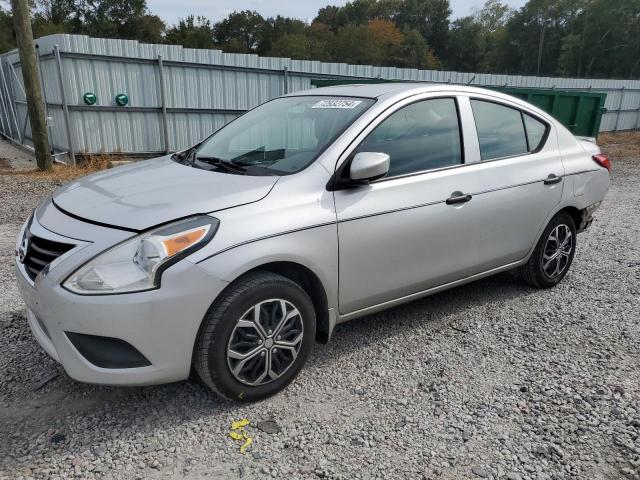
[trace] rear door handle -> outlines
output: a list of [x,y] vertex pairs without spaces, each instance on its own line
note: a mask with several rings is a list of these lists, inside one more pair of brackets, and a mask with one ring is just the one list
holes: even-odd
[[469,202],[472,198],[472,194],[465,194],[459,191],[456,191],[452,193],[450,198],[446,199],[446,204],[449,205]]
[[551,174],[544,180],[544,184],[547,185],[549,185],[556,184],[562,181],[562,177],[560,176],[556,176],[555,174]]

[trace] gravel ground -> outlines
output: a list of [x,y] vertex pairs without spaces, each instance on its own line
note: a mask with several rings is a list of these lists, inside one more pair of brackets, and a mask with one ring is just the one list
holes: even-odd
[[[13,284],[12,255],[17,228],[36,204],[54,188],[55,182],[0,171],[0,291],[0,478],[102,478],[109,479],[160,478],[218,479],[255,478],[415,478],[586,479],[640,479],[640,207],[640,160],[615,157],[613,185],[590,230],[579,236],[579,247],[571,272],[560,286],[546,292],[529,289],[506,273],[337,327],[330,345],[318,345],[300,376],[283,394],[254,405],[238,405],[220,400],[195,381],[146,388],[109,388],[73,382],[39,347],[27,328],[23,305]],[[244,456],[238,452],[240,443],[228,437],[230,422],[246,417],[252,422],[246,429],[255,441]],[[270,433],[258,429],[259,422],[272,419],[281,431]]]

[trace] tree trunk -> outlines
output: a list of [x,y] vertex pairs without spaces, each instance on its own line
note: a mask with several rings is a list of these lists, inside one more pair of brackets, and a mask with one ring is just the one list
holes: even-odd
[[540,74],[542,59],[543,48],[544,44],[545,28],[546,25],[543,20],[540,36],[538,53],[537,64],[537,71],[536,76],[539,76]]

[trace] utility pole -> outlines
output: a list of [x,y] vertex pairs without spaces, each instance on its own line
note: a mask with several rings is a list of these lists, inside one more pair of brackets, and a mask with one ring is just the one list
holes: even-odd
[[29,117],[37,165],[40,170],[48,170],[52,168],[52,158],[50,154],[50,150],[41,86],[39,81],[29,8],[27,0],[11,0],[13,19],[25,88],[27,104],[27,111]]
[[538,55],[537,62],[537,71],[536,76],[540,76],[541,65],[542,61],[542,55],[544,42],[545,30],[546,24],[544,18],[543,20],[539,41]]

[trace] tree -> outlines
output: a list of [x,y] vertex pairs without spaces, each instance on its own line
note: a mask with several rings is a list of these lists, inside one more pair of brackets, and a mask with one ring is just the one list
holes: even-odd
[[271,56],[284,57],[295,59],[308,59],[312,58],[308,37],[301,34],[285,34],[273,43],[269,53]]
[[474,9],[472,15],[457,19],[451,25],[448,42],[447,59],[447,65],[449,69],[470,72],[499,72],[502,65],[502,56],[506,39],[506,24],[514,13],[509,7],[498,0],[487,0],[482,9]]
[[305,34],[309,40],[309,50],[310,56],[307,58],[322,61],[331,61],[332,59],[330,52],[330,45],[333,37],[332,33],[326,25],[318,22],[314,22],[305,30]]
[[566,75],[604,77],[637,78],[640,74],[640,15],[640,0],[593,0],[584,6],[575,19],[573,31],[562,39],[561,50],[558,62],[558,72]]
[[508,5],[502,3],[498,0],[487,0],[482,9],[474,11],[473,17],[476,24],[480,26],[481,35],[478,41],[478,47],[481,51],[478,56],[479,60],[476,71],[498,73],[505,42],[507,41],[506,26],[514,12]]
[[277,17],[271,17],[266,19],[259,34],[257,53],[262,54],[268,54],[272,49],[274,42],[277,42],[285,36],[293,37],[294,36],[304,36],[307,26],[303,21],[278,15]]
[[[449,0],[351,0],[341,6],[322,7],[311,24],[284,16],[264,18],[255,11],[235,11],[216,24],[203,17],[191,15],[167,28],[160,18],[148,11],[146,0],[30,0],[35,6],[32,22],[35,37],[56,33],[79,33],[103,37],[135,39],[148,42],[178,44],[194,48],[221,48],[228,52],[253,53],[294,58],[420,68],[440,68],[444,65],[451,70],[498,73],[637,78],[640,72],[640,0],[527,0],[523,7],[514,12],[503,0],[486,0],[482,9],[474,9],[471,15],[450,21]],[[11,24],[11,15],[0,8],[0,52],[15,47]]]
[[327,26],[317,22],[305,27],[303,33],[285,34],[273,43],[268,55],[286,57],[294,59],[307,59],[323,61],[331,61],[332,59],[329,50],[333,35]]
[[481,26],[485,34],[492,34],[504,29],[507,22],[513,14],[512,9],[507,5],[502,3],[498,0],[487,0],[481,10],[474,10],[473,15],[474,20]]
[[446,54],[446,50],[449,30],[449,18],[451,14],[449,0],[404,0],[400,5],[394,22],[401,28],[407,27],[419,31],[438,57],[444,58]]
[[75,0],[38,0],[35,2],[36,8],[36,14],[43,20],[56,24],[62,24],[69,21],[69,20],[77,15],[78,11],[78,6]]
[[91,32],[91,35],[118,38],[133,38],[135,30],[132,20],[145,14],[146,4],[145,0],[87,0],[86,3],[78,5],[78,9],[83,21],[84,29],[87,33]]
[[562,40],[560,55],[558,62],[558,73],[563,76],[569,76],[574,75],[579,76],[582,69],[582,62],[583,56],[581,51],[584,46],[582,40],[581,35],[572,33],[565,36]]
[[315,18],[312,23],[318,23],[326,25],[332,32],[336,32],[340,28],[346,26],[349,22],[347,15],[343,8],[336,6],[330,5],[320,9],[317,16]]
[[483,45],[483,32],[482,25],[472,16],[466,16],[453,22],[449,35],[447,63],[448,68],[452,70],[467,72],[475,72],[479,70],[484,50]]
[[34,4],[33,26],[34,36],[39,37],[56,33],[75,33],[114,38],[134,39],[146,42],[161,43],[164,37],[165,24],[159,17],[150,13],[147,8],[146,0],[32,0]]
[[391,22],[387,20],[374,20],[365,25],[350,25],[340,28],[335,35],[331,47],[332,57],[336,60],[350,63],[363,64],[383,65],[387,63],[391,63],[398,58],[398,48],[404,43],[404,37],[399,29]]
[[76,5],[75,0],[35,0],[32,22],[33,33],[35,38],[58,33],[73,33],[80,30],[81,26],[81,22],[79,18],[78,5]]
[[405,28],[403,32],[404,41],[398,50],[399,54],[394,66],[402,67],[435,70],[442,68],[441,63],[420,33],[417,30]]
[[16,48],[16,44],[14,35],[13,30],[13,22],[12,17],[9,12],[5,12],[0,6],[0,53],[6,52]]
[[372,65],[436,69],[440,67],[440,63],[421,34],[415,29],[405,28],[402,32],[391,20],[375,19],[364,25],[348,25],[339,29],[329,42],[332,61],[339,61],[357,64],[372,64]]
[[70,33],[81,33],[99,37],[131,39],[154,42],[161,41],[165,26],[160,18],[148,12],[146,0],[75,0],[72,5],[64,0],[40,0],[39,15],[46,17],[57,11],[65,12],[72,11],[63,24]]
[[372,20],[379,19],[393,21],[397,15],[398,11],[404,0],[354,0],[341,7],[333,6],[328,6],[320,9],[313,23],[322,23],[328,26],[331,31],[336,32],[340,28],[349,25],[355,26],[360,25],[365,25]]
[[166,25],[159,16],[156,15],[146,14],[134,20],[134,24],[136,27],[136,32],[135,39],[143,42],[152,43],[162,43],[164,39],[164,34],[166,27]]
[[185,19],[181,19],[178,24],[172,26],[167,29],[165,37],[165,42],[169,44],[174,44],[181,45],[188,48],[192,48],[211,49],[215,47],[214,38],[214,29],[210,21],[202,16],[195,17],[192,14]]
[[11,0],[14,29],[16,36],[23,80],[26,93],[27,112],[31,128],[31,138],[33,143],[37,165],[40,170],[51,170],[53,162],[49,142],[45,116],[45,110],[38,72],[36,52],[31,25],[30,10],[27,0]]
[[553,75],[558,71],[558,61],[560,57],[563,37],[571,32],[572,25],[580,9],[580,0],[530,0],[510,18],[506,25],[505,35],[508,39],[505,43],[500,67],[505,70],[526,74]]
[[265,20],[261,15],[254,11],[245,10],[240,12],[233,12],[220,22],[214,26],[214,33],[216,45],[228,52],[241,53],[255,53],[258,47],[261,34],[265,26]]

